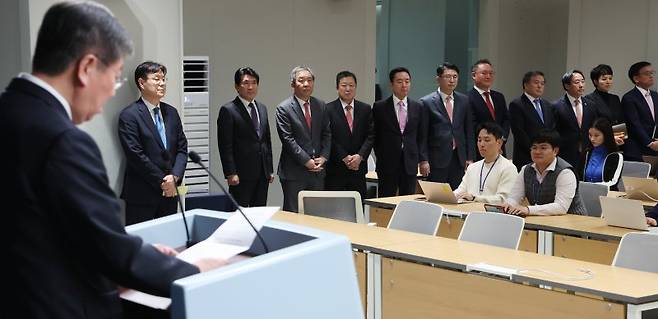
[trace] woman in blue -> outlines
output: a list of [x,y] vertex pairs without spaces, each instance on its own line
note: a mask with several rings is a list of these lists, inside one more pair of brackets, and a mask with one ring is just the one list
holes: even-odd
[[610,121],[606,117],[597,118],[589,129],[589,138],[590,144],[585,154],[584,162],[583,181],[587,182],[604,184],[615,189],[621,173],[623,162],[623,155],[619,152],[618,147],[615,141]]

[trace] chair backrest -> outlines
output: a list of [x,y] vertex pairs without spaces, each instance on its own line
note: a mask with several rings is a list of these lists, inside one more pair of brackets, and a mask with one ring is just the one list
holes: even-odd
[[602,210],[599,198],[601,196],[607,196],[609,187],[605,185],[596,183],[591,183],[580,181],[579,184],[579,193],[584,203],[588,216],[601,217]]
[[[648,178],[651,168],[651,164],[643,162],[629,161],[624,161],[622,170],[621,175],[622,176]],[[617,188],[621,191],[625,191],[624,185],[622,180],[620,180]]]
[[223,194],[189,194],[184,196],[184,202],[185,210],[189,210],[199,208],[220,211],[231,212],[237,209],[227,195]]
[[300,191],[298,194],[298,203],[299,213],[311,215],[365,224],[365,219],[363,211],[363,206],[360,193],[353,191]]
[[401,201],[396,207],[387,227],[390,229],[394,229],[407,231],[430,235],[436,235],[439,227],[443,212],[443,207],[436,204],[426,202],[411,200],[407,200],[405,201]]
[[458,238],[460,240],[485,244],[506,248],[517,249],[521,238],[525,222],[523,218],[512,215],[497,213],[472,212],[468,214]]
[[658,234],[646,232],[632,232],[624,235],[622,238],[612,263],[613,266],[628,268],[648,272],[658,273],[658,254],[656,253],[658,250]]

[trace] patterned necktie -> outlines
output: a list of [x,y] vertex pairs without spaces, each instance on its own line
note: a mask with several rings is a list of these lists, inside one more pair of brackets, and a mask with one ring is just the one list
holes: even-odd
[[649,108],[652,115],[652,118],[655,122],[655,113],[653,101],[651,97],[650,91],[649,90],[645,96],[644,96]]
[[495,121],[496,119],[495,114],[495,110],[492,102],[490,98],[490,92],[486,91],[488,92],[483,92],[483,94],[485,97],[485,101],[493,120]]
[[351,105],[347,105],[345,108],[345,113],[346,119],[351,133],[353,130],[353,122],[352,107]]
[[255,106],[252,101],[251,103],[248,104],[248,106],[250,110],[250,115],[252,122],[252,124],[256,132],[259,137],[261,136],[258,117]]
[[163,121],[160,114],[160,109],[161,108],[157,107],[153,109],[156,128],[160,136],[160,137],[165,149],[167,149],[167,141],[166,137],[165,128],[163,124]]
[[576,117],[579,128],[582,127],[582,106],[580,100],[581,99],[576,99],[574,105],[575,103],[576,113]]
[[543,113],[541,108],[540,99],[538,98],[533,100],[533,103],[535,107],[535,109],[542,123],[546,123],[544,121]]
[[305,116],[306,124],[310,131],[311,128],[311,119],[310,108],[310,104],[307,102],[304,103]]
[[399,108],[398,112],[398,116],[400,132],[403,133],[405,129],[407,120],[407,111],[405,107],[404,101],[400,101],[398,104]]

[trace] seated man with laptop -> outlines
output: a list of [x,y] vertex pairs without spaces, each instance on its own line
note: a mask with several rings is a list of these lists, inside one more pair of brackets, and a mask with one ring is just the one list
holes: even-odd
[[483,122],[477,129],[477,145],[479,153],[483,159],[468,166],[460,184],[454,192],[456,197],[470,201],[489,203],[504,203],[509,195],[516,179],[518,174],[515,165],[501,154],[501,150],[503,143],[503,130],[496,122]]
[[[509,197],[502,208],[505,213],[522,216],[533,215],[563,215],[568,213],[582,215],[586,215],[586,209],[578,191],[578,184],[574,168],[558,156],[560,138],[558,133],[552,130],[542,129],[533,137],[530,152],[533,163],[523,166],[515,182]],[[527,206],[523,203],[527,200]]]

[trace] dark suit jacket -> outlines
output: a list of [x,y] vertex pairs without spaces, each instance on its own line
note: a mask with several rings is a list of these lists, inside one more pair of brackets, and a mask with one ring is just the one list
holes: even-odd
[[[472,112],[473,112],[475,125],[474,130],[477,129],[477,125],[486,122],[492,122],[494,121],[484,99],[475,88],[473,88],[467,92]],[[503,94],[494,90],[490,90],[490,97],[493,103],[496,117],[495,122],[500,125],[503,130],[503,136],[505,140],[508,138],[510,130],[510,121],[505,98]],[[474,137],[477,141],[477,132],[476,131]]]
[[187,162],[187,140],[184,134],[180,118],[175,108],[167,103],[160,102],[161,113],[164,121],[168,147],[165,150],[148,108],[141,98],[121,111],[119,118],[119,138],[127,161],[123,184],[123,188],[121,196],[126,202],[135,203],[153,204],[163,199],[160,185],[164,176],[172,174],[180,178],[179,183],[182,181]]
[[470,103],[467,96],[455,91],[453,94],[454,99],[453,104],[453,121],[451,122],[444,104],[438,90],[420,99],[424,109],[428,122],[428,139],[427,137],[428,158],[431,169],[447,167],[450,162],[453,154],[452,145],[453,138],[455,139],[459,162],[463,167],[466,160],[474,160],[475,143],[472,113]]
[[[426,137],[427,139],[427,124],[426,119],[423,115],[422,105],[418,102],[408,97],[407,100],[407,120],[404,132],[400,132],[399,123],[393,103],[393,97],[391,96],[385,100],[377,101],[373,106],[373,122],[375,134],[374,144],[373,145],[376,157],[376,170],[378,174],[398,174],[399,170],[403,170],[408,175],[417,175],[419,162],[427,160]],[[403,167],[400,167],[400,159],[403,158]]]
[[[360,101],[354,100],[353,108],[352,112],[353,116],[353,130],[350,131],[340,99],[337,99],[327,104],[327,110],[330,121],[331,133],[331,154],[329,162],[327,164],[327,175],[339,176],[362,175],[364,176],[367,172],[367,161],[371,151],[374,140],[374,129],[372,121],[372,115],[371,106]],[[354,154],[359,154],[362,160],[358,171],[348,169],[341,159]]]
[[329,125],[329,117],[326,111],[326,106],[324,102],[314,97],[310,97],[311,121],[312,131],[308,129],[302,109],[294,95],[281,102],[277,107],[276,114],[277,129],[282,145],[281,154],[277,173],[282,180],[302,180],[316,176],[325,177],[325,169],[318,173],[309,172],[305,164],[311,158],[321,156],[329,160],[331,148],[331,133]]
[[596,111],[587,98],[581,98],[582,103],[583,115],[581,126],[579,129],[574,110],[566,94],[562,98],[555,101],[554,105],[556,121],[556,131],[560,134],[561,144],[559,152],[559,156],[573,166],[577,172],[581,172],[581,161],[582,151],[587,147],[589,138],[588,131],[592,124],[596,116]]
[[197,268],[179,260],[161,254],[137,237],[126,234],[119,216],[120,207],[114,193],[110,187],[99,149],[91,137],[73,124],[60,103],[49,92],[26,80],[14,79],[0,98],[0,115],[6,122],[0,128],[6,147],[13,153],[1,157],[1,164],[9,169],[4,174],[5,181],[12,186],[7,189],[5,222],[7,226],[0,234],[4,250],[4,257],[0,269],[6,275],[2,286],[11,292],[0,301],[0,318],[120,318],[121,307],[116,284],[164,296],[169,295],[171,283],[175,280],[198,272]]
[[519,171],[525,165],[531,163],[530,148],[532,144],[532,140],[540,129],[555,129],[555,122],[553,106],[550,102],[540,97],[540,103],[544,120],[543,123],[535,110],[534,106],[524,93],[521,96],[513,100],[509,106],[509,111],[511,119],[511,129],[514,136],[513,161]]
[[265,177],[269,177],[273,172],[271,137],[267,112],[267,107],[262,103],[255,101],[260,121],[260,138],[253,126],[251,116],[238,96],[232,101],[227,103],[221,107],[217,121],[218,128],[217,133],[219,149],[224,174],[226,177],[237,174],[241,180],[255,180],[262,178],[261,171],[265,173]]
[[[633,88],[624,95],[621,102],[623,111],[626,118],[626,123],[629,136],[624,149],[627,154],[635,158],[641,158],[641,155],[658,155],[658,153],[646,146],[654,139],[652,135],[655,129],[657,120],[652,116],[647,103],[641,92],[637,88]],[[651,95],[654,105],[655,114],[658,115],[658,93],[651,90]]]
[[596,90],[584,97],[594,104],[596,111],[598,117],[605,117],[610,121],[612,125],[620,124],[621,123],[625,123],[625,117],[621,105],[619,97],[617,95]]

